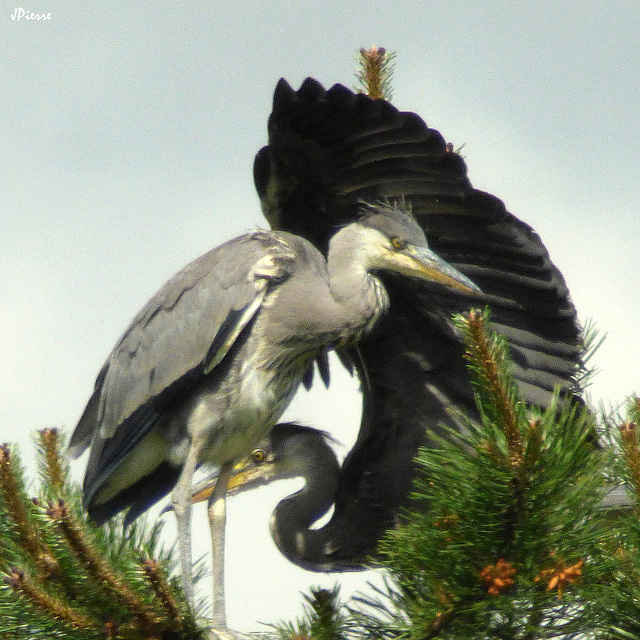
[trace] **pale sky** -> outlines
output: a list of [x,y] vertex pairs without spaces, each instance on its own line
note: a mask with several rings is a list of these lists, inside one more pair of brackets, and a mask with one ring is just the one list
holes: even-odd
[[[209,248],[264,223],[252,181],[253,156],[266,141],[266,122],[276,81],[284,76],[295,88],[309,75],[329,86],[337,82],[353,87],[356,49],[374,44],[398,52],[393,101],[401,109],[416,111],[457,148],[461,143],[473,184],[502,198],[511,212],[536,228],[566,279],[582,320],[590,318],[609,336],[593,361],[599,371],[589,392],[593,401],[615,405],[640,388],[640,296],[638,259],[640,240],[640,5],[636,0],[608,2],[418,1],[226,2],[87,2],[34,0],[23,8],[52,15],[50,21],[11,21],[16,3],[0,1],[0,387],[0,441],[18,442],[30,454],[32,431],[53,425],[72,430],[91,392],[97,372],[129,320],[169,276]],[[228,623],[239,631],[263,630],[259,623],[295,618],[308,585],[345,583],[345,594],[363,587],[372,574],[335,575],[311,574],[289,564],[276,550],[268,534],[268,518],[278,499],[291,491],[289,482],[231,500],[227,555]],[[358,421],[357,384],[335,370],[332,389],[297,401],[286,416],[329,431],[347,445],[355,438]],[[198,520],[199,553],[206,552],[206,525]],[[83,459],[73,467],[81,478]]]

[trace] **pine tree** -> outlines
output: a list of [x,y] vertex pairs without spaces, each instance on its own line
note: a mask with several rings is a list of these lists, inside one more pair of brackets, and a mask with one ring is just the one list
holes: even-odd
[[[489,331],[487,315],[473,310],[466,316],[455,320],[465,338],[468,360],[482,422],[467,421],[464,435],[452,430],[439,440],[437,448],[422,448],[418,458],[421,470],[404,524],[386,535],[379,548],[383,566],[387,569],[386,590],[377,589],[378,597],[355,597],[353,603],[341,604],[337,591],[330,595],[334,613],[324,617],[332,622],[322,633],[310,634],[309,630],[321,623],[315,605],[307,609],[307,618],[279,631],[287,638],[447,639],[640,638],[640,522],[639,518],[640,460],[637,423],[640,416],[640,401],[634,398],[629,404],[628,418],[615,432],[610,452],[594,447],[593,417],[586,407],[563,407],[559,396],[546,412],[531,416],[509,373],[510,365],[505,340]],[[607,490],[623,481],[630,490],[632,505],[616,511],[602,507]],[[319,592],[312,592],[307,601],[314,604]]]

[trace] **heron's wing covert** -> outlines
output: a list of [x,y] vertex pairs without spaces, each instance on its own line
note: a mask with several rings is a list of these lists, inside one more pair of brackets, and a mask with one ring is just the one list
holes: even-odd
[[87,477],[91,476],[91,467],[98,462],[103,469],[125,454],[153,427],[164,408],[170,406],[217,366],[259,309],[270,283],[287,277],[292,254],[287,244],[271,232],[254,232],[232,240],[209,252],[188,265],[168,281],[138,314],[114,348],[96,382],[96,388],[74,433],[71,442],[72,452],[78,454],[94,440]]
[[[314,79],[307,79],[296,92],[282,79],[277,86],[269,126],[269,144],[258,153],[254,167],[255,181],[265,215],[273,227],[304,235],[324,251],[336,226],[355,219],[359,201],[404,200],[425,232],[431,248],[481,287],[491,308],[493,327],[507,338],[514,363],[513,372],[525,400],[546,406],[557,383],[572,391],[582,364],[582,341],[575,310],[563,278],[536,232],[506,210],[502,200],[472,187],[463,158],[415,113],[401,112],[384,100],[373,100],[337,84],[327,91]],[[335,540],[328,542],[339,569],[341,560],[371,550],[382,530],[391,523],[412,484],[414,456],[426,430],[435,430],[440,422],[453,423],[449,409],[455,406],[475,415],[476,409],[459,339],[450,322],[450,314],[480,304],[457,293],[392,276],[384,277],[391,300],[391,311],[359,345],[368,383],[365,393],[365,409],[358,439],[343,466],[334,518]]]

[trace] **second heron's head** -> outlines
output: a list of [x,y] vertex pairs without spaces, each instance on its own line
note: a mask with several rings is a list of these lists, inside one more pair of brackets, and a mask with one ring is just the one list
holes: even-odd
[[[251,453],[236,464],[228,486],[228,495],[232,496],[272,482],[276,480],[304,477],[308,482],[320,478],[335,483],[339,472],[339,463],[330,443],[337,443],[327,432],[293,423],[279,423],[270,432],[255,448]],[[218,475],[216,471],[193,488],[193,502],[200,502],[208,499],[213,492]]]

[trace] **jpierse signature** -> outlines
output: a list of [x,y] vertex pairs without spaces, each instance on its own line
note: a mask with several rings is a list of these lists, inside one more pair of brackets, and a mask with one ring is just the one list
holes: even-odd
[[51,20],[51,13],[37,13],[32,11],[26,10],[21,7],[15,7],[13,12],[10,18],[15,21],[26,20]]

